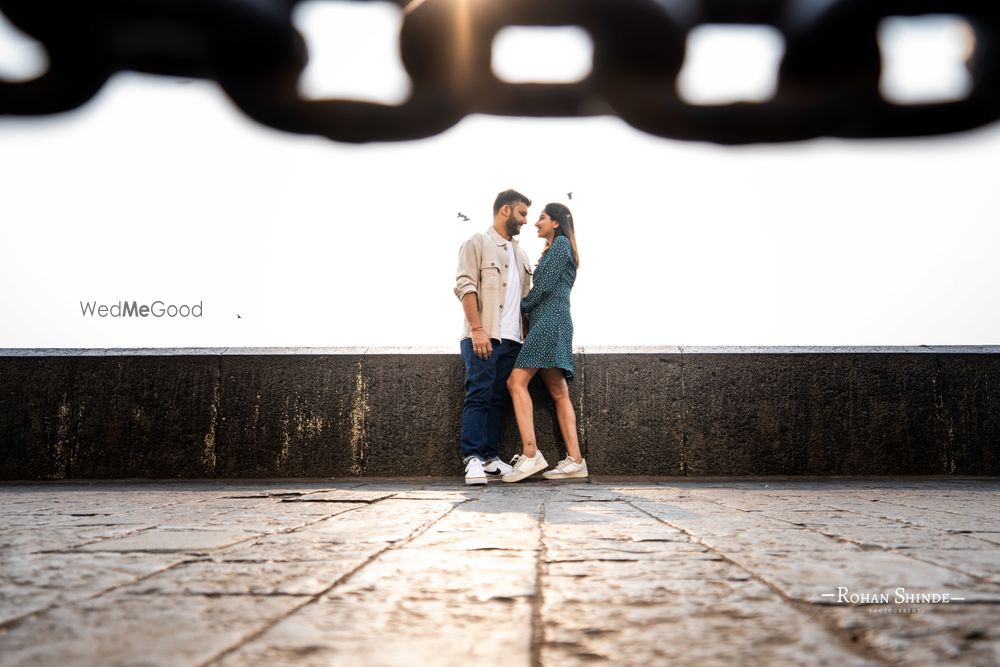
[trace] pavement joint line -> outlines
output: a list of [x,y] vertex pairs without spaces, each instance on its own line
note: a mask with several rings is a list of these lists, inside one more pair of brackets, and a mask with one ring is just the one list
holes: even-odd
[[281,498],[277,500],[282,503],[300,503],[305,502],[323,504],[323,503],[332,504],[351,504],[355,503],[360,504],[373,505],[384,500],[393,499],[397,494],[394,493],[389,495],[372,499],[336,499],[338,498],[330,499],[310,500],[306,498]]
[[[874,545],[861,542],[846,536],[828,533],[812,526],[797,523],[761,512],[751,512],[742,508],[731,505],[719,500],[702,496],[705,499],[727,509],[756,514],[772,520],[788,522],[795,526],[845,544],[856,546],[865,551],[876,551],[887,552],[922,563],[949,570],[970,578],[981,585],[992,587],[996,585],[993,581],[986,577],[980,576],[973,573],[910,554],[888,545]],[[818,506],[860,516],[895,522],[907,527],[915,526],[919,528],[938,531],[947,534],[955,534],[950,531],[890,517],[884,517],[817,502]],[[986,544],[990,544],[987,540],[982,540]]]
[[765,513],[767,510],[753,511],[727,504],[724,502],[714,498],[708,497],[702,494],[697,494],[699,499],[718,505],[728,510],[733,510],[747,514],[763,517],[773,521],[786,523],[798,529],[802,529],[811,532],[833,539],[839,542],[848,542],[848,540],[839,536],[826,534],[818,530],[807,524],[797,522]]
[[352,511],[356,511],[362,509],[365,505],[358,504],[360,506],[345,508],[340,511],[312,520],[303,522],[291,527],[285,528],[272,532],[259,533],[249,538],[220,547],[215,550],[227,550],[237,545],[240,545],[249,540],[278,535],[283,535],[290,534],[321,522],[329,520],[336,517],[339,517]]
[[[980,519],[992,519],[992,516],[977,514],[970,512],[954,512],[950,510],[940,509],[933,507],[922,507],[919,505],[911,505],[894,500],[885,500],[879,499],[878,506],[891,505],[894,507],[903,507],[913,510],[918,510],[922,512],[929,512],[937,514],[951,514],[959,516],[973,516]],[[836,505],[829,505],[821,503],[825,507],[832,507],[845,512],[853,512],[856,514],[862,514],[874,516],[866,512],[855,509],[845,509],[836,507]]]
[[[203,556],[192,558],[186,558],[152,572],[140,576],[131,581],[112,586],[88,596],[83,596],[78,599],[69,601],[70,605],[86,600],[93,600],[118,590],[133,586],[175,568],[194,563],[210,561],[211,557]],[[291,533],[314,524],[360,509],[365,506],[353,507],[337,513],[271,533],[262,533],[229,545],[219,548],[224,550],[250,540],[270,535],[278,535]],[[60,606],[60,604],[53,604],[45,608],[36,610],[23,615],[0,623],[0,630],[7,630],[32,617],[40,615]],[[78,548],[87,544],[80,544],[75,549],[61,550],[51,550],[39,551],[35,553],[79,554]],[[120,537],[110,539],[119,539],[133,535],[144,531],[135,531]],[[138,551],[129,553],[151,553]],[[102,552],[106,553],[125,553],[123,552]],[[146,530],[157,528],[154,526]]]
[[252,592],[195,592],[179,591],[172,593],[155,592],[139,593],[135,594],[138,596],[161,596],[167,598],[182,598],[186,597],[195,598],[207,598],[211,599],[220,598],[282,598],[286,597],[293,598],[311,598],[313,594],[305,593],[291,593],[279,591]]
[[986,519],[991,519],[995,517],[995,515],[991,516],[976,514],[971,512],[957,512],[943,509],[929,508],[899,502],[891,500],[879,500],[879,504],[884,504],[891,505],[924,511],[937,512],[961,516],[971,516]]
[[363,483],[344,488],[339,487],[327,488],[322,488],[298,492],[287,492],[275,494],[271,494],[270,498],[284,501],[286,498],[297,497],[303,497],[323,493],[327,493],[339,491],[345,491],[355,490],[359,487],[364,485]]
[[875,648],[864,641],[860,635],[853,635],[847,630],[839,627],[811,603],[799,601],[789,597],[773,584],[756,573],[734,561],[721,551],[703,542],[690,532],[663,519],[634,504],[627,496],[625,502],[633,508],[657,521],[683,533],[691,543],[698,544],[734,567],[746,573],[781,599],[793,610],[802,614],[826,628],[831,635],[837,639],[848,652],[863,658],[873,660],[888,667],[893,664],[882,656]]
[[41,615],[62,606],[58,603],[52,603],[46,607],[39,609],[37,609],[19,616],[0,622],[0,633],[5,632],[10,629],[15,627],[24,621],[35,616]]
[[[900,551],[893,547],[885,547],[878,546],[869,548],[872,550],[888,552],[936,567],[948,570],[965,576],[986,587],[994,587],[998,584],[988,578],[948,565]],[[957,604],[977,604],[985,602],[991,604],[1000,604],[1000,600],[995,601],[962,601]]]
[[[208,561],[212,559],[207,556],[187,558],[148,574],[141,576],[130,582],[114,586],[84,599],[96,599],[102,596],[120,589],[135,585],[174,568],[189,564]],[[265,536],[287,534],[314,524],[359,508],[351,508],[343,512],[300,524],[296,526],[271,533],[262,533],[253,535],[243,540],[218,548],[218,550],[225,550],[248,541]]]
[[202,663],[197,667],[210,667],[214,665],[218,665],[220,661],[240,648],[262,636],[278,624],[292,616],[307,606],[316,602],[339,586],[350,580],[353,576],[385,554],[403,547],[419,537],[456,510],[460,506],[473,500],[469,498],[453,504],[449,509],[436,518],[430,520],[414,529],[405,539],[390,544],[374,553],[357,566],[339,577],[329,586],[315,594],[309,595],[305,601],[276,618],[267,622],[261,627],[239,640],[235,643]]
[[[760,516],[775,521],[784,522],[796,527],[834,540],[843,543],[851,544],[866,549],[877,549],[882,547],[872,547],[843,536],[824,532],[820,529],[808,524],[800,523],[768,514],[766,510],[755,512],[738,507],[713,498],[702,497],[706,500],[727,509]],[[834,506],[817,503],[819,506],[861,516],[896,522],[904,526],[918,525],[905,521],[888,517],[880,517],[851,510],[845,510]]]
[[47,550],[41,550],[32,553],[65,553],[78,551],[80,548],[93,545],[112,540],[116,540],[134,536],[157,528],[159,526],[153,525],[129,531],[123,534],[112,537],[101,538],[85,542],[75,544],[65,549]]
[[547,572],[547,547],[545,537],[546,500],[544,499],[539,503],[538,514],[539,540],[536,556],[536,570],[535,593],[532,600],[531,617],[531,626],[530,663],[532,667],[542,667],[542,649],[545,642],[545,631],[543,623],[542,612],[544,600],[543,580]]
[[[244,543],[248,541],[260,538],[268,535],[281,534],[281,531],[273,533],[253,533],[244,538],[235,541],[218,547],[210,547],[199,549],[194,549],[186,553],[197,554],[205,554],[220,549],[224,549]],[[174,551],[159,549],[136,549],[125,551],[95,549],[87,553],[137,553],[160,554],[171,553]],[[111,539],[122,539],[121,537]],[[104,542],[111,540],[100,540]]]
[[[854,545],[866,551],[881,551],[888,552],[923,563],[949,570],[966,576],[983,585],[994,587],[995,582],[986,577],[948,565],[919,557],[893,546],[887,545],[874,545],[855,540],[850,537],[826,533],[821,530],[814,530],[809,526],[804,526],[805,528],[836,540],[840,542]],[[872,514],[839,508],[832,505],[823,505],[825,507],[881,520],[894,521],[908,527],[914,527],[926,530],[938,531],[947,535],[953,535],[957,533],[949,530],[888,517],[883,517]],[[989,541],[970,536],[971,539],[981,541],[985,545],[992,545]],[[733,509],[738,509],[724,503],[718,502],[722,506]],[[764,513],[760,515],[773,519],[782,520],[778,517],[772,517]],[[910,507],[914,509],[926,509],[893,503],[902,507]],[[962,516],[966,516],[959,513],[953,513]]]
[[[112,586],[88,596],[83,596],[79,598],[62,603],[55,603],[43,609],[39,609],[7,621],[0,623],[0,630],[5,631],[18,625],[30,618],[45,613],[61,606],[71,606],[83,601],[96,599],[117,589],[137,584],[149,578],[188,562],[197,562],[197,560],[186,559],[169,565],[147,574],[140,576],[129,582]],[[38,553],[80,553],[78,552],[52,551],[50,552],[35,552]]]
[[[907,520],[890,517],[879,516],[871,513],[852,510],[840,510],[846,511],[863,516],[884,520],[895,521],[901,523],[907,527],[911,527],[935,531],[950,535],[968,533],[974,531],[947,529]],[[925,511],[940,511],[935,510],[886,501],[886,504],[891,504],[898,507],[903,507]],[[988,519],[995,517],[985,517],[973,514],[965,514],[958,512],[947,512],[951,514],[958,516]],[[835,508],[835,506],[829,506],[828,507]],[[977,531],[980,532],[989,532],[987,531]],[[973,536],[972,539],[978,539]]]

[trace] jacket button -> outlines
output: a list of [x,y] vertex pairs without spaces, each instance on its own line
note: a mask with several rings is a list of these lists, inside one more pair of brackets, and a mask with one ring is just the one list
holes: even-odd
[[495,267],[496,266],[494,262],[493,264],[491,261],[491,267]]
[[498,307],[501,309],[503,309],[504,306],[502,304]]
[[504,267],[505,268],[509,268],[509,265],[505,264]]
[[507,283],[505,282],[501,284],[503,285],[501,286],[506,287],[507,285]]

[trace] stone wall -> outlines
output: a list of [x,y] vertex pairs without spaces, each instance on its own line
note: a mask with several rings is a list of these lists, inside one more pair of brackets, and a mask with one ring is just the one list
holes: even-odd
[[[455,350],[197,348],[169,350],[0,350],[0,479],[417,476],[452,476],[462,472],[458,445],[464,372]],[[778,475],[1000,475],[1000,348],[583,348],[577,353],[578,376],[571,385],[583,446],[592,474],[660,476]],[[541,386],[533,386],[539,444],[550,463],[563,456],[552,408]],[[503,452],[508,457],[518,451],[517,427],[509,414],[504,427]]]

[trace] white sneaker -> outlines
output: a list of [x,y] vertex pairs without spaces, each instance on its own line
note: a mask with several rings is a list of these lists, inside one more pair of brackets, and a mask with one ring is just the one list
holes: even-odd
[[479,458],[472,458],[466,463],[465,472],[465,484],[472,485],[487,484],[487,476],[484,470],[483,463]]
[[494,458],[487,462],[484,468],[485,473],[490,477],[498,477],[511,472],[513,470],[512,466],[504,462],[498,458]]
[[588,471],[586,461],[582,460],[578,465],[571,457],[567,456],[566,458],[558,462],[554,469],[543,472],[543,478],[552,480],[573,479],[588,478]]
[[527,477],[543,470],[547,467],[547,463],[539,449],[534,457],[528,457],[521,455],[516,455],[512,460],[512,472],[503,475],[502,480],[508,483],[517,482]]

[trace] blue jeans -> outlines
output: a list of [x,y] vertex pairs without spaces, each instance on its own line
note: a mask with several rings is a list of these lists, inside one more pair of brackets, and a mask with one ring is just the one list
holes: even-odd
[[465,385],[466,395],[463,406],[461,438],[463,457],[466,461],[473,456],[485,461],[498,457],[502,415],[504,404],[509,395],[506,384],[522,344],[511,340],[500,341],[492,339],[493,348],[491,356],[485,360],[473,353],[471,337],[461,340],[461,356],[467,372]]

